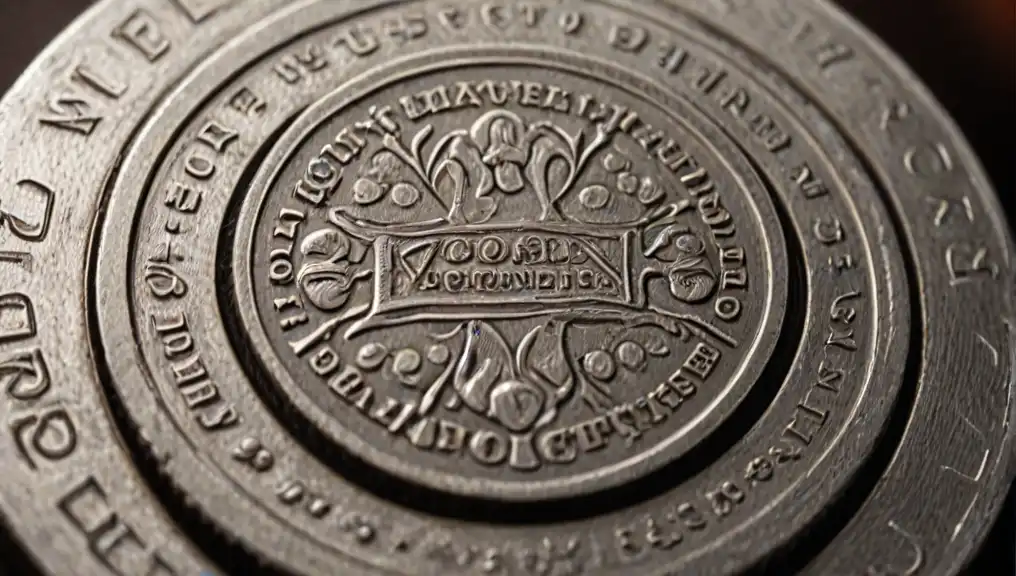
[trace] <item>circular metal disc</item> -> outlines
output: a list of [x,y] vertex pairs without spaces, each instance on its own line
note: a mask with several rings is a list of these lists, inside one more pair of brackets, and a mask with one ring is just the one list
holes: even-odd
[[104,0],[63,33],[0,102],[0,391],[1,519],[45,575],[219,574],[545,576],[715,574],[958,574],[985,537],[1013,477],[1014,305],[1013,243],[982,170],[957,130],[915,78],[875,39],[826,1],[534,0],[526,2],[342,0]]

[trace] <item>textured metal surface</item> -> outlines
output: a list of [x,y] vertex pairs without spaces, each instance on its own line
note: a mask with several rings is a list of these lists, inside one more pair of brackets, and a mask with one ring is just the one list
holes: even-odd
[[101,1],[58,39],[0,102],[2,277],[0,296],[0,375],[4,391],[0,511],[19,544],[50,574],[175,574],[228,573],[465,575],[722,574],[957,574],[987,534],[1013,477],[1013,243],[975,157],[923,88],[881,45],[829,4],[800,1],[552,1],[517,3],[173,0],[140,6]]

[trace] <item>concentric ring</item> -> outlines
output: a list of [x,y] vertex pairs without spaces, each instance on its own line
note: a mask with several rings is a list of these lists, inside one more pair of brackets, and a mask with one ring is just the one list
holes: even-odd
[[[985,535],[1012,474],[1013,365],[1013,244],[979,166],[942,110],[883,47],[825,2],[566,1],[514,5],[460,1],[307,2],[186,0],[142,7],[106,0],[55,43],[0,104],[0,133],[7,136],[0,169],[0,236],[4,244],[0,305],[0,419],[10,432],[0,444],[2,516],[49,574],[198,573],[214,562],[237,573],[483,575],[579,574],[894,573],[956,574]],[[326,103],[408,70],[408,61],[455,67],[460,78],[502,77],[520,52],[541,63],[518,82],[609,87],[576,92],[641,93],[627,102],[694,136],[724,193],[750,203],[731,217],[761,220],[761,240],[745,249],[772,259],[747,275],[775,283],[767,302],[775,321],[753,323],[745,332],[769,337],[725,399],[703,410],[703,428],[674,441],[644,434],[657,448],[608,455],[555,486],[569,472],[489,472],[466,461],[417,460],[399,444],[354,423],[354,416],[299,399],[316,384],[294,372],[266,309],[287,303],[244,273],[265,271],[265,226],[254,209],[273,170],[287,187],[286,153],[301,167],[315,148],[292,147],[301,136],[338,127]],[[490,164],[499,202],[516,192],[515,158],[525,155],[503,110],[475,131]],[[719,250],[684,239],[691,257],[672,258],[656,292],[700,296],[685,271],[706,279]],[[469,397],[470,418],[525,428],[534,412],[521,401],[508,413],[481,394]],[[376,189],[392,194],[389,214],[403,214],[421,190],[378,179],[358,192],[368,208]],[[612,176],[581,185],[576,202],[594,211],[613,205]],[[575,350],[593,375],[621,362],[613,345]],[[628,162],[602,160],[627,175],[619,186],[652,202],[654,186],[631,187]],[[109,525],[133,547],[102,551],[98,526]],[[345,109],[358,113],[405,88],[390,85]],[[462,112],[461,122],[442,115],[434,129],[462,130],[480,119]],[[385,371],[414,377],[413,363],[384,354]],[[516,117],[572,122],[558,111],[511,110]],[[490,57],[485,69],[458,65],[463,52]],[[626,361],[636,368],[649,340],[627,347]],[[600,79],[577,79],[564,63],[603,73]],[[634,377],[618,392],[627,403],[645,382]],[[516,378],[490,388],[522,390],[532,383]],[[408,328],[392,341],[422,337]],[[389,388],[412,390],[412,377]]]
[[[736,280],[735,289],[727,292],[726,300],[735,301],[729,294],[745,294],[741,288],[751,280],[753,290],[764,290],[760,307],[767,318],[755,335],[747,337],[749,341],[737,344],[749,348],[748,357],[755,359],[736,370],[733,380],[739,384],[721,385],[719,391],[701,390],[698,395],[716,394],[716,399],[707,403],[708,409],[699,416],[693,413],[682,418],[676,414],[673,418],[688,422],[674,433],[673,439],[647,452],[642,452],[635,458],[607,466],[600,465],[584,475],[576,476],[573,480],[566,475],[559,480],[538,474],[538,469],[522,469],[516,480],[509,481],[511,469],[498,468],[492,476],[483,476],[483,467],[450,473],[441,471],[442,462],[433,463],[433,472],[414,463],[414,459],[401,448],[385,445],[394,443],[387,434],[369,443],[359,439],[359,434],[348,427],[361,428],[351,422],[355,414],[338,417],[330,415],[335,409],[323,411],[314,405],[323,406],[320,393],[305,391],[307,385],[296,383],[278,354],[289,354],[297,341],[307,342],[319,338],[326,326],[335,326],[335,322],[325,319],[316,327],[312,324],[302,331],[287,332],[287,325],[269,326],[265,318],[274,312],[271,302],[278,298],[292,298],[292,291],[285,292],[272,288],[288,282],[273,282],[266,284],[259,277],[256,283],[252,276],[255,270],[268,270],[276,260],[268,254],[282,254],[271,249],[264,249],[265,243],[261,240],[272,235],[271,229],[281,225],[279,220],[268,220],[281,211],[294,215],[300,209],[291,203],[281,208],[273,208],[265,215],[268,189],[281,187],[286,192],[292,189],[292,184],[277,184],[283,165],[289,162],[289,156],[298,154],[293,146],[307,147],[316,145],[299,144],[309,139],[312,133],[319,133],[323,130],[314,124],[339,116],[340,111],[359,100],[366,100],[376,107],[376,99],[366,97],[380,88],[375,77],[385,79],[397,74],[400,81],[417,76],[431,75],[443,70],[454,70],[456,80],[463,78],[473,69],[482,76],[498,72],[510,74],[513,67],[517,66],[518,76],[529,79],[540,69],[551,70],[562,78],[566,71],[579,69],[570,64],[570,58],[563,54],[557,56],[552,63],[533,59],[531,50],[523,49],[508,50],[501,48],[489,51],[469,49],[467,59],[466,52],[456,54],[444,50],[416,58],[408,62],[399,62],[372,75],[371,79],[344,86],[320,101],[289,128],[263,162],[264,167],[252,183],[249,203],[242,209],[238,225],[237,247],[232,256],[240,265],[234,266],[238,297],[241,303],[237,306],[248,332],[257,331],[252,337],[255,347],[268,366],[273,379],[285,388],[289,397],[303,410],[312,411],[311,420],[336,443],[351,447],[353,452],[382,467],[397,472],[408,482],[421,482],[437,488],[486,498],[537,499],[580,495],[586,491],[580,487],[587,484],[603,487],[616,486],[678,457],[681,452],[693,445],[695,441],[683,438],[693,427],[715,428],[744,395],[756,376],[762,370],[780,332],[779,327],[782,314],[783,288],[779,285],[786,280],[786,265],[783,261],[783,249],[779,231],[771,228],[778,221],[775,212],[768,206],[767,194],[759,185],[751,165],[746,160],[736,160],[736,168],[726,168],[734,174],[734,181],[752,192],[755,204],[748,212],[760,225],[770,227],[759,240],[749,238],[735,239],[728,244],[727,254],[738,255],[738,261],[770,259],[763,266],[761,274],[754,271],[743,278],[734,271],[722,272],[729,275],[733,285]],[[633,80],[624,80],[621,71],[605,68],[594,72],[597,78],[619,78],[616,86],[635,85]],[[725,193],[723,198],[728,208],[717,211],[710,207],[703,208],[705,216],[742,210],[738,201],[729,197],[730,193]],[[736,233],[729,215],[724,218],[721,214],[715,227],[728,237]],[[692,404],[692,400],[680,401],[674,391],[673,398],[666,398],[675,412],[679,404],[684,412],[694,410],[694,406],[683,407],[683,404]],[[709,136],[697,135],[702,142],[714,147],[723,141],[715,128]],[[691,120],[693,109],[683,109],[676,103],[669,103],[663,107]],[[453,318],[462,318],[460,308],[449,308],[446,330],[461,321]],[[652,373],[632,372],[635,384],[641,383],[644,388],[653,377]],[[343,192],[330,192],[330,199],[322,211],[343,205],[339,197]],[[301,234],[313,230],[310,220],[317,205],[313,205],[301,219],[306,219]],[[755,302],[742,304],[737,300],[737,307],[745,317],[756,314],[749,307],[757,306]],[[468,318],[482,319],[484,313],[476,308],[484,302],[478,299],[471,312],[467,312]],[[355,353],[341,354],[343,364],[354,362]],[[717,177],[717,183],[710,186],[721,189],[729,188],[724,182],[726,178]],[[307,371],[308,365],[301,377],[302,381],[313,379],[317,374]],[[511,230],[519,226],[509,220],[498,230]],[[706,339],[702,345],[713,351],[712,344],[719,345],[716,339]],[[255,218],[260,216],[262,222],[259,233],[247,232],[255,229]],[[707,321],[700,321],[700,326],[724,334]],[[491,300],[490,304],[499,309],[512,303]],[[402,320],[393,315],[400,325],[410,329],[414,322]],[[380,323],[384,320],[380,314],[364,318]],[[299,245],[299,238],[285,240],[286,246]],[[487,317],[498,319],[499,310],[490,310]],[[653,409],[661,412],[668,407],[659,402]],[[432,234],[441,239],[441,228],[434,228]],[[690,150],[698,148],[693,144],[684,145],[684,137],[681,146]],[[733,144],[727,144],[726,149],[734,153],[738,150]],[[301,310],[312,308],[312,304],[306,303],[299,306]],[[427,308],[422,308],[430,316],[441,317]],[[291,346],[270,343],[290,340]],[[526,314],[527,304],[522,304],[519,314]],[[666,381],[667,372],[656,377],[662,382]],[[693,166],[688,169],[688,173],[696,173],[700,168]],[[338,334],[338,326],[328,329],[329,333]],[[626,451],[633,447],[633,440],[626,442]],[[374,271],[375,279],[382,274],[382,268]],[[458,242],[459,236],[444,236],[451,238],[450,242]],[[501,450],[503,458],[508,459],[508,449]],[[626,229],[624,234],[635,233],[639,229],[632,227],[630,232]],[[577,222],[575,231],[583,230],[581,222]],[[517,448],[513,445],[511,458],[515,458]],[[592,63],[586,62],[581,68],[590,69]],[[743,226],[738,226],[742,235],[748,233]],[[308,350],[304,353],[314,357],[316,351]],[[538,451],[541,443],[538,435],[535,442]],[[388,450],[394,450],[394,456],[384,456]],[[251,252],[256,245],[261,256]],[[598,445],[590,450],[604,450],[603,446]],[[265,328],[274,335],[270,338],[264,332]],[[252,298],[261,304],[247,304]],[[725,353],[736,353],[738,349],[732,348]],[[576,301],[572,306],[581,308],[582,304]],[[564,379],[566,384],[578,375]],[[700,182],[696,185],[702,189],[707,185]],[[411,429],[413,425],[406,423],[404,428]],[[553,461],[546,461],[545,465],[553,466]],[[242,255],[252,253],[250,260]],[[685,200],[690,205],[696,198]],[[719,194],[711,202],[718,203]],[[369,408],[362,411],[367,414],[372,413]],[[746,247],[751,254],[745,258]],[[390,306],[393,313],[400,309]],[[534,224],[534,230],[539,230],[539,224]],[[752,265],[753,270],[759,270],[758,265]],[[619,434],[621,430],[615,426],[615,433]],[[561,468],[567,474],[569,466]],[[378,310],[379,303],[371,305]],[[319,389],[325,389],[323,380]],[[694,438],[703,433],[696,431]],[[735,342],[728,335],[728,342]],[[605,416],[601,423],[608,423]],[[572,442],[576,442],[575,436],[571,436]],[[679,448],[677,442],[686,448]],[[528,68],[534,72],[524,72]],[[489,438],[497,438],[490,433]],[[287,253],[293,249],[285,248]],[[351,423],[344,426],[343,421]],[[278,351],[270,352],[273,347]]]

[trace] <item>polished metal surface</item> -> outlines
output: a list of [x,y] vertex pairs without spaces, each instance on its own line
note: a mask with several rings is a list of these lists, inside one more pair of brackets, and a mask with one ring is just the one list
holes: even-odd
[[46,575],[280,574],[542,576],[714,574],[956,575],[985,538],[1012,481],[1016,299],[1012,238],[976,157],[924,88],[880,43],[831,4],[804,0],[714,1],[547,0],[507,3],[460,0],[166,0],[144,4],[100,1],[54,42],[0,102],[0,377],[1,461],[0,513],[10,533]]

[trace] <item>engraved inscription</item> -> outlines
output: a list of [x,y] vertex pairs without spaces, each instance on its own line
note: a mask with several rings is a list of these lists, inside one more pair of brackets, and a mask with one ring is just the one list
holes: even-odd
[[34,259],[31,254],[25,252],[17,251],[0,250],[0,262],[8,262],[19,266],[28,272],[32,272]]
[[941,227],[950,219],[953,212],[961,210],[967,222],[971,224],[975,222],[975,217],[970,198],[964,195],[960,201],[956,202],[943,198],[928,198],[927,201],[935,206],[934,223],[936,227]]
[[25,402],[37,400],[46,394],[50,389],[51,383],[47,366],[40,350],[32,349],[13,353],[0,360],[0,386],[8,396],[15,400]]
[[51,188],[34,180],[23,180],[17,183],[17,194],[5,194],[0,197],[0,230],[6,229],[17,238],[30,242],[42,242],[48,234],[52,217],[55,196]]
[[[43,242],[48,235],[52,219],[55,197],[51,188],[35,180],[27,179],[17,183],[16,187],[0,194],[0,231],[5,230],[14,237],[27,242]],[[16,250],[1,250],[0,255],[0,262],[9,262],[19,265],[28,272],[32,272],[34,260],[30,253]]]
[[944,144],[934,143],[910,147],[904,154],[904,166],[912,175],[929,177],[938,175],[953,170],[953,163],[952,156]]
[[995,279],[999,273],[998,267],[990,258],[986,247],[961,242],[952,244],[946,249],[945,258],[949,273],[951,286],[955,286],[985,279]]
[[[519,115],[500,108],[483,114],[468,128],[437,137],[431,124],[409,136],[411,145],[404,144],[391,108],[371,108],[371,118],[342,130],[307,170],[307,177],[298,185],[315,204],[325,188],[334,187],[350,163],[363,156],[372,137],[380,140],[381,150],[370,156],[352,188],[353,205],[330,210],[331,227],[307,235],[301,250],[309,258],[296,277],[307,299],[321,310],[342,310],[359,281],[372,281],[375,300],[363,313],[341,317],[352,323],[345,333],[347,339],[375,329],[419,322],[442,311],[446,319],[462,318],[452,331],[435,335],[426,356],[441,371],[430,385],[420,380],[426,364],[422,352],[409,347],[392,355],[392,373],[406,386],[426,389],[418,403],[378,397],[363,375],[384,366],[388,351],[380,342],[362,347],[358,370],[333,363],[331,389],[394,433],[406,429],[415,446],[450,452],[466,450],[481,464],[509,463],[515,469],[531,469],[543,462],[569,463],[578,453],[569,429],[553,430],[533,441],[532,432],[549,426],[575,390],[589,405],[605,415],[618,435],[640,436],[633,407],[612,408],[609,382],[615,378],[614,356],[605,351],[591,351],[582,360],[569,358],[568,330],[610,322],[651,327],[685,340],[702,325],[648,302],[652,278],[668,279],[671,297],[693,305],[715,294],[718,272],[705,254],[705,241],[676,220],[692,206],[688,199],[669,204],[653,179],[639,179],[631,192],[644,206],[642,216],[624,223],[596,225],[560,209],[587,164],[608,143],[611,133],[636,123],[634,113],[594,105],[589,95],[575,99],[565,91],[527,82],[514,84],[520,105],[568,111],[575,107],[600,124],[589,141],[583,132],[571,134],[548,122],[529,125]],[[399,101],[406,118],[417,121],[456,107],[477,107],[485,97],[506,100],[511,86],[457,84],[453,87],[441,86]],[[440,218],[405,224],[375,222],[355,216],[356,206],[371,206],[385,199],[406,210],[428,199],[446,213]],[[455,392],[447,401],[453,409],[467,408],[506,429],[507,435],[491,430],[471,430],[429,415],[447,390]],[[539,209],[531,222],[498,222],[499,195],[523,193],[530,185]],[[684,179],[701,197],[700,205],[719,229],[730,218],[717,202],[706,173],[699,168]],[[624,342],[616,348],[621,372],[637,373],[652,356],[640,342]],[[556,326],[536,325],[514,345],[492,320],[549,317]],[[532,354],[539,340],[557,337],[558,357],[541,360],[566,366],[564,377],[545,374]],[[614,194],[625,194],[631,163],[612,152],[602,157],[604,169],[618,180]],[[608,204],[612,191],[597,182],[579,190],[579,203],[592,212]],[[575,304],[593,305],[600,320],[588,321],[568,311]],[[743,270],[727,276],[726,286],[744,285]],[[651,420],[661,421],[667,409],[657,400]],[[548,171],[555,159],[563,170],[557,182]],[[431,138],[438,141],[428,156],[421,150]],[[525,312],[535,302],[542,304],[537,312]]]
[[59,499],[56,505],[60,512],[85,540],[89,551],[110,573],[120,576],[184,576],[169,563],[158,550],[154,550],[141,537],[134,528],[119,515],[109,500],[107,492],[95,476],[90,476],[76,484]]
[[87,136],[93,132],[103,117],[95,111],[92,102],[82,95],[71,93],[65,93],[52,97],[47,103],[48,108],[47,115],[40,118],[39,122],[44,125],[52,126],[81,134]]
[[200,353],[196,348],[186,315],[182,312],[169,316],[152,316],[151,326],[160,341],[163,353],[168,360],[173,382],[196,420],[207,431],[221,431],[235,426],[239,420],[238,414],[232,404],[227,403],[220,394],[218,386],[208,372]]
[[329,62],[320,47],[314,44],[310,44],[302,49],[284,55],[274,69],[277,76],[288,84],[295,84],[322,70],[328,66]]
[[17,416],[11,420],[9,427],[20,457],[24,460],[30,469],[38,469],[40,459],[53,462],[62,460],[72,454],[77,446],[78,437],[75,423],[65,408],[44,408],[35,413]]
[[164,35],[160,28],[161,24],[150,11],[139,9],[129,15],[113,33],[114,37],[121,41],[136,53],[153,63],[162,58],[171,48],[170,42]]
[[108,67],[96,68],[84,61],[73,68],[60,92],[48,99],[46,113],[38,119],[42,125],[58,128],[86,136],[90,135],[104,118],[101,108],[102,104],[119,101],[127,92],[129,87],[115,76]]

